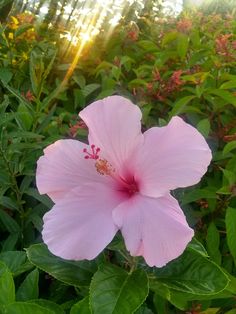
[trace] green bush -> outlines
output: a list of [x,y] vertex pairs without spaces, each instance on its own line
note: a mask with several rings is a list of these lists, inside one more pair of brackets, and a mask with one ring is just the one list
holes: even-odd
[[[23,13],[0,25],[0,229],[1,233],[0,248],[0,310],[4,313],[86,313],[111,314],[105,303],[112,304],[113,313],[176,313],[182,311],[212,313],[223,312],[234,313],[236,305],[236,267],[236,117],[236,21],[229,15],[205,15],[200,12],[196,13],[184,12],[179,18],[150,17],[144,13],[135,23],[129,23],[125,20],[116,27],[111,37],[106,41],[106,31],[100,33],[93,42],[85,46],[73,71],[70,76],[71,63],[76,56],[78,46],[65,51],[63,47],[68,43],[54,30],[38,24],[34,15]],[[48,197],[39,195],[35,185],[36,162],[44,147],[60,138],[77,138],[85,140],[88,133],[76,116],[80,110],[93,101],[116,93],[129,98],[140,107],[143,113],[143,128],[165,125],[173,115],[179,115],[198,129],[206,138],[213,152],[213,160],[207,174],[197,186],[176,191],[175,195],[188,216],[188,222],[195,228],[196,236],[182,256],[161,269],[147,267],[139,260],[133,272],[128,271],[134,268],[134,261],[126,251],[119,235],[98,258],[91,262],[69,262],[53,256],[41,242],[42,215],[53,206]],[[128,296],[129,303],[125,303],[125,298],[119,296]],[[106,299],[101,298],[101,293],[106,293]]]

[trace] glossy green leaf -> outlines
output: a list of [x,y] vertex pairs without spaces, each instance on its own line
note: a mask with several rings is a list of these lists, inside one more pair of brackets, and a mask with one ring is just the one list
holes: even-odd
[[55,314],[65,314],[65,312],[60,305],[56,304],[56,303],[49,300],[41,299],[34,299],[36,300],[31,300],[28,302],[27,303],[35,304],[52,311]]
[[226,233],[227,243],[230,251],[234,259],[235,264],[236,266],[236,209],[234,208],[228,207],[226,211],[225,223],[226,225]]
[[30,130],[31,127],[33,122],[33,119],[24,103],[20,103],[17,110],[18,116],[17,121],[20,126],[23,130]]
[[15,301],[15,288],[14,281],[12,275],[10,271],[4,263],[0,262],[0,305],[7,304],[11,303]]
[[90,300],[91,308],[94,314],[101,314],[99,313],[108,314],[128,314],[132,313],[139,308],[146,298],[148,293],[148,279],[146,273],[142,270],[137,270],[131,273],[128,273],[122,269],[116,266],[112,265],[102,265],[99,269],[95,274],[92,280],[90,288]]
[[198,200],[203,198],[208,199],[216,199],[217,195],[216,194],[216,190],[211,189],[207,188],[209,189],[195,189],[191,191],[185,193],[183,196],[181,204],[187,204]]
[[13,274],[15,276],[17,276],[29,270],[33,267],[29,262],[27,259],[26,254],[24,251],[6,251],[8,252],[4,252],[0,253],[0,261],[3,261],[7,266]]
[[168,311],[167,307],[167,303],[166,299],[161,297],[159,294],[155,293],[153,297],[153,302],[155,307],[155,311],[156,310],[158,314],[168,314],[167,311]]
[[3,241],[2,246],[2,252],[10,251],[14,250],[16,244],[20,236],[20,233],[12,233]]
[[82,90],[82,92],[85,98],[89,96],[94,92],[98,90],[100,88],[100,84],[99,84],[93,83],[95,84],[90,84],[85,86]]
[[191,241],[188,245],[187,247],[192,250],[195,251],[205,257],[209,257],[209,256],[206,250],[202,244],[202,243],[198,241],[194,236]]
[[169,302],[179,309],[184,311],[188,309],[188,300],[186,296],[186,293],[180,293],[177,291],[172,290],[171,293],[169,300]]
[[83,261],[79,262],[64,260],[60,258],[55,256],[51,253],[50,253],[45,244],[36,244],[31,246],[26,250],[29,261],[40,269],[48,273],[52,276],[61,281],[68,284],[76,286],[80,286],[89,284],[91,278],[94,272],[96,271],[97,267],[96,261]]
[[228,277],[225,274],[217,265],[191,248],[188,248],[179,258],[169,263],[164,267],[160,269],[155,268],[153,272],[156,276],[156,278],[168,287],[182,292],[195,294],[200,295],[211,295],[216,294],[225,289],[229,281]]
[[216,89],[217,90],[212,90],[209,92],[213,95],[215,95],[223,99],[226,103],[227,104],[231,104],[235,106],[236,106],[236,98],[233,94],[228,91],[224,90],[220,90]]
[[227,143],[224,148],[222,153],[224,154],[222,155],[225,155],[232,151],[232,150],[236,149],[236,141],[232,141],[232,142]]
[[28,189],[27,189],[24,193],[35,198],[36,199],[40,202],[44,204],[47,208],[52,208],[53,204],[53,203],[50,198],[46,195],[43,195],[39,194],[38,190],[35,188],[30,188]]
[[54,314],[54,312],[53,311],[46,308],[38,305],[36,304],[24,302],[15,302],[4,307],[4,314]]
[[191,101],[192,100],[197,97],[195,96],[186,96],[178,100],[174,103],[173,108],[171,111],[170,115],[171,117],[179,114],[183,112],[184,112],[184,111],[186,107]]
[[89,297],[87,297],[73,305],[71,309],[70,314],[90,314],[92,313],[90,309],[89,302]]
[[207,232],[206,242],[207,246],[207,250],[211,259],[220,265],[221,263],[221,254],[219,249],[220,241],[220,237],[219,232],[216,227],[214,223],[212,221],[209,226]]
[[197,128],[201,134],[205,137],[207,137],[209,134],[211,125],[210,127],[210,124],[209,119],[205,119],[201,120],[197,125]]
[[142,305],[138,310],[133,313],[136,314],[153,314],[153,311],[146,306],[147,305]]
[[0,205],[4,206],[6,208],[14,210],[19,210],[19,207],[15,200],[12,198],[4,196],[2,196],[0,200]]
[[35,299],[39,298],[38,297],[38,292],[39,294],[38,287],[39,273],[37,269],[35,269],[30,273],[29,273],[25,279],[21,284],[18,289],[16,293],[16,300],[19,301],[25,301]]
[[20,227],[14,219],[6,212],[0,208],[0,219],[1,221],[9,232],[12,233],[19,233],[20,231]]

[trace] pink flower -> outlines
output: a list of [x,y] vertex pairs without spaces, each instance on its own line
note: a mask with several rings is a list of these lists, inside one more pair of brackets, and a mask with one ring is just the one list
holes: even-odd
[[111,96],[93,103],[80,112],[80,116],[88,126],[90,146],[79,141],[70,139],[60,140],[49,146],[44,150],[44,154],[38,161],[36,178],[38,190],[42,194],[46,193],[55,203],[52,209],[44,216],[43,239],[52,253],[66,259],[78,260],[95,258],[111,241],[119,229],[124,237],[126,247],[132,256],[143,256],[149,266],[162,266],[181,255],[194,233],[187,223],[184,215],[176,199],[171,196],[170,191],[178,187],[185,187],[198,183],[206,171],[211,159],[211,152],[202,135],[193,127],[186,123],[179,117],[173,117],[166,127],[154,127],[141,134],[141,112],[139,108],[123,97],[117,96]]

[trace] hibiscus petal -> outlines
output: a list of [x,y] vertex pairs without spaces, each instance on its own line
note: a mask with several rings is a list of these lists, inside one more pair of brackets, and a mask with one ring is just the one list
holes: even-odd
[[100,182],[110,178],[105,178],[98,174],[95,168],[94,160],[83,159],[85,155],[83,152],[83,148],[87,147],[87,145],[76,140],[69,140],[58,140],[53,144],[48,146],[44,151],[44,155],[40,157],[37,163],[36,182],[40,194],[48,194],[51,199],[55,202],[65,196],[69,191],[83,183],[93,181]]
[[201,178],[206,171],[212,157],[209,147],[204,138],[195,128],[188,124],[178,117],[174,117],[166,127],[155,127],[150,129],[144,133],[144,143],[141,149],[137,150],[133,159],[135,179],[139,184],[139,188],[142,194],[153,197],[158,197],[175,188],[190,186],[199,182]]
[[86,259],[90,260],[96,257],[110,242],[114,236],[117,230],[112,218],[112,209],[116,207],[122,200],[117,193],[108,186],[100,183],[89,183],[74,189],[67,194],[64,199],[60,200],[44,217],[44,224],[42,233],[44,241],[52,253],[65,259],[81,260]]
[[121,230],[127,248],[132,256],[143,256],[147,264],[152,267],[153,266],[161,267],[165,265],[170,261],[176,258],[182,254],[187,245],[191,240],[194,233],[187,223],[184,215],[176,199],[175,200],[170,194],[159,198],[152,198],[139,195],[135,196],[124,202],[114,209],[113,214],[114,221]]
[[80,116],[88,126],[89,130],[89,143],[94,144],[100,148],[101,148],[101,156],[106,158],[112,165],[116,167],[119,172],[135,147],[142,141],[143,137],[141,131],[141,110],[127,99],[120,96],[111,96],[95,102],[90,105],[80,112]]

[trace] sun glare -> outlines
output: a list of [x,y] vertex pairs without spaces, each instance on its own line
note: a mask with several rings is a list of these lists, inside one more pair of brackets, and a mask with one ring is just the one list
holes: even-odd
[[15,1],[22,10],[32,12],[38,17],[39,21],[47,21],[48,25],[52,27],[56,27],[60,33],[60,37],[62,41],[62,55],[64,60],[70,60],[70,66],[61,85],[65,85],[73,72],[80,59],[84,53],[93,42],[99,34],[103,33],[105,35],[104,46],[112,35],[115,28],[123,17],[125,16],[130,6],[135,2],[142,8],[145,3],[141,0],[92,0],[66,1],[58,0],[57,5],[51,6],[51,0],[45,0],[42,5],[41,1],[27,0]]

